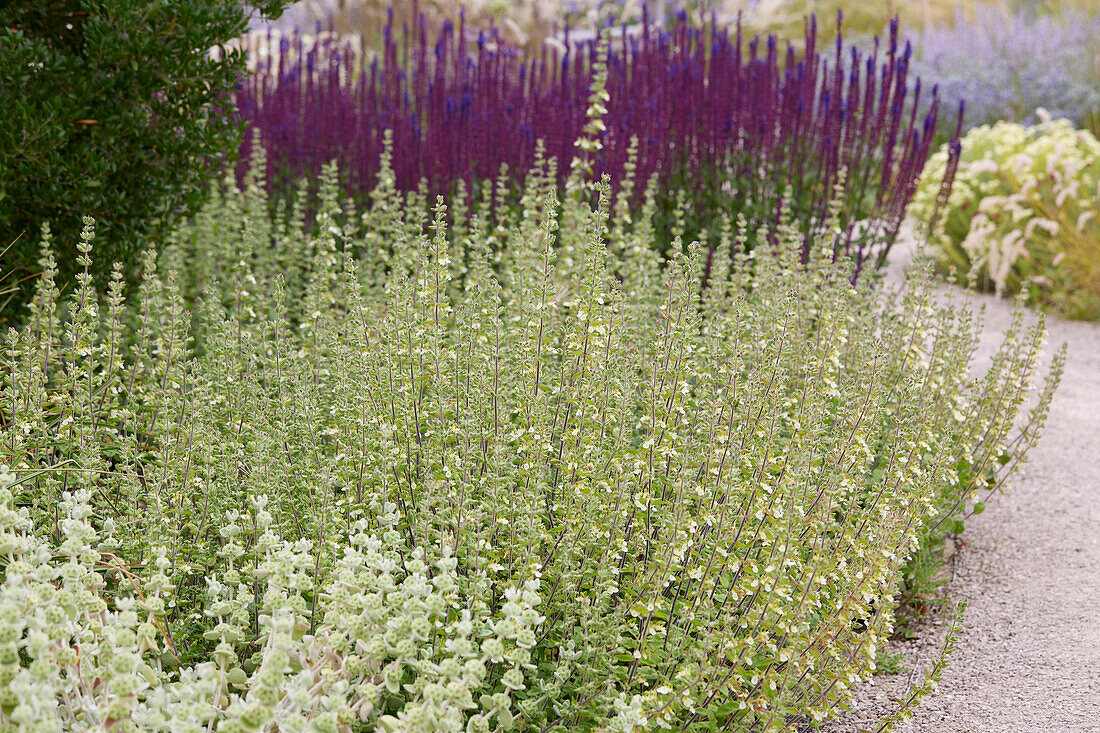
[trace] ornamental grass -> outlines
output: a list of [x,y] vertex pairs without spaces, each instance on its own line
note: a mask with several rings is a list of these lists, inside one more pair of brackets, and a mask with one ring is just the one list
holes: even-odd
[[1069,318],[1100,321],[1100,143],[1088,130],[1076,129],[1068,119],[1054,119],[1042,107],[1036,112],[1040,123],[1028,126],[1005,122],[971,129],[963,139],[963,155],[953,176],[957,182],[947,200],[941,199],[938,180],[948,162],[946,150],[933,154],[911,209],[920,222],[934,210],[942,210],[943,216],[924,228],[929,238],[929,251],[939,270],[975,287],[1005,295],[1023,293],[1031,303]]

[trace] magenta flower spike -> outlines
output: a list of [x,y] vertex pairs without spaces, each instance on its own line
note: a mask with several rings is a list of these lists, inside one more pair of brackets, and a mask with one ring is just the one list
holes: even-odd
[[[896,20],[883,43],[876,39],[868,54],[845,46],[839,32],[835,47],[818,51],[816,18],[807,18],[800,52],[792,43],[781,49],[776,37],[745,39],[740,25],[693,27],[682,13],[668,29],[652,24],[647,10],[640,27],[616,30],[608,61],[608,101],[600,149],[593,159],[593,173],[621,179],[632,135],[639,139],[636,177],[642,186],[655,174],[662,192],[686,191],[690,226],[716,231],[716,218],[741,212],[758,225],[773,222],[788,190],[792,213],[806,234],[806,248],[819,233],[842,170],[847,182],[842,218],[847,233],[840,249],[861,267],[871,256],[880,264],[893,241],[935,137],[940,106],[936,87],[926,94],[909,75],[912,47],[901,43]],[[278,57],[241,83],[236,102],[241,115],[269,150],[269,184],[284,190],[302,176],[314,176],[328,160],[337,159],[349,194],[363,197],[375,183],[384,130],[393,130],[393,167],[398,188],[412,191],[423,179],[431,193],[449,193],[459,179],[470,189],[496,178],[503,164],[518,181],[534,162],[537,140],[559,161],[559,175],[566,176],[585,117],[597,44],[567,27],[561,39],[530,55],[508,44],[496,28],[470,29],[464,15],[433,30],[422,16],[396,30],[392,10],[377,55],[365,61],[347,44],[325,36],[305,45],[301,36],[282,40]]]

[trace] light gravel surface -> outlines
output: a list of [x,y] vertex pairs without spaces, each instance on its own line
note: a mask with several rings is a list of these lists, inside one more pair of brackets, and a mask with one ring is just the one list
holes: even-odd
[[[1043,435],[1024,470],[1013,478],[1005,494],[991,497],[984,513],[968,520],[962,544],[946,568],[954,577],[945,589],[949,600],[968,600],[962,635],[938,688],[915,709],[915,719],[894,729],[900,733],[1028,733],[1033,731],[1100,732],[1100,325],[1050,318],[1047,360],[1061,343],[1068,343],[1068,358],[1061,386],[1055,397]],[[893,700],[905,694],[911,682],[919,682],[941,649],[947,621],[934,612],[916,630],[916,639],[890,642],[889,651],[906,655],[901,675],[880,675],[857,689],[853,710],[822,728],[829,733],[852,733],[879,728],[876,722],[899,707]],[[986,306],[986,325],[975,366],[983,368],[1009,323],[1012,303],[991,296],[967,295],[971,304]]]

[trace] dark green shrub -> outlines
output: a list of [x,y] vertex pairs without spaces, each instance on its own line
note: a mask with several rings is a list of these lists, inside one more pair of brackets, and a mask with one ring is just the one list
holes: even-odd
[[[40,225],[47,221],[54,229],[61,284],[72,278],[80,223],[69,213],[74,209],[94,215],[98,223],[101,276],[107,273],[114,259],[130,263],[152,237],[200,205],[209,170],[238,148],[239,125],[229,117],[228,96],[244,66],[240,53],[211,54],[208,50],[244,33],[250,13],[240,0],[18,0],[0,4],[0,203],[0,250],[4,249],[0,303],[0,323],[14,321],[23,309],[38,267]],[[261,0],[253,4],[266,16],[278,15],[286,0]]]

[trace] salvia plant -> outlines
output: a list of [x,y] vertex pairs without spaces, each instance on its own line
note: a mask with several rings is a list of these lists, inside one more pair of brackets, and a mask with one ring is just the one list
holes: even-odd
[[[981,288],[1005,294],[1024,292],[1033,302],[1074,318],[1100,320],[1100,220],[1100,142],[1086,130],[1076,130],[1067,119],[1052,120],[1048,111],[1038,109],[1039,123],[1030,127],[1007,122],[974,128],[965,135],[955,184],[941,216],[929,230],[932,254],[944,272],[954,270],[959,280],[970,280]],[[933,155],[911,209],[919,221],[940,205],[937,175],[948,163],[945,151]]]
[[[739,26],[692,25],[684,14],[669,30],[651,25],[647,14],[640,25],[612,32],[608,50],[601,55],[598,41],[546,43],[539,54],[526,54],[508,44],[496,30],[472,34],[463,21],[430,31],[426,22],[386,26],[383,51],[368,60],[353,41],[330,36],[278,38],[236,95],[238,108],[269,152],[268,175],[277,188],[318,172],[325,161],[338,159],[348,193],[363,193],[375,186],[384,137],[393,135],[392,169],[399,189],[451,194],[458,180],[467,192],[492,185],[502,174],[516,180],[533,165],[540,151],[564,163],[574,158],[574,145],[585,126],[598,123],[591,136],[593,171],[623,182],[629,169],[639,182],[631,203],[640,207],[647,183],[656,187],[660,236],[668,240],[681,222],[692,235],[709,234],[709,251],[718,243],[711,223],[720,212],[744,213],[750,223],[750,247],[760,224],[767,224],[772,237],[783,200],[806,236],[804,255],[813,239],[824,236],[829,199],[843,171],[848,183],[840,219],[846,235],[833,243],[857,261],[857,276],[867,261],[880,266],[894,239],[935,136],[940,105],[936,88],[924,88],[909,72],[911,47],[899,43],[897,22],[891,24],[888,39],[866,53],[837,40],[834,48],[818,48],[816,19],[807,18],[801,52],[772,38],[745,38]],[[606,95],[595,108],[588,98],[598,77]],[[558,182],[569,173],[562,164]],[[248,160],[250,142],[241,153]]]
[[[140,289],[128,298],[117,267],[101,301],[91,279],[93,222],[87,219],[79,247],[82,272],[72,296],[60,297],[47,235],[38,290],[25,328],[6,334],[0,374],[0,723],[20,729],[493,731],[782,730],[817,724],[848,699],[850,685],[869,676],[892,622],[903,565],[923,534],[955,526],[986,492],[1001,487],[1038,437],[1062,361],[1033,395],[1044,326],[1014,324],[983,375],[969,370],[980,324],[967,309],[933,298],[927,272],[915,274],[901,291],[852,280],[853,262],[833,259],[831,242],[800,257],[801,233],[786,216],[775,239],[748,252],[746,223],[725,221],[706,289],[701,246],[677,247],[665,262],[652,243],[652,195],[639,216],[614,202],[606,178],[583,184],[596,196],[559,195],[553,164],[543,160],[526,178],[520,205],[495,212],[492,199],[454,211],[423,193],[402,194],[386,164],[364,214],[341,207],[335,167],[325,169],[314,234],[304,233],[300,205],[270,216],[258,177],[226,190],[160,254],[145,255]],[[841,238],[838,197],[827,224]]]

